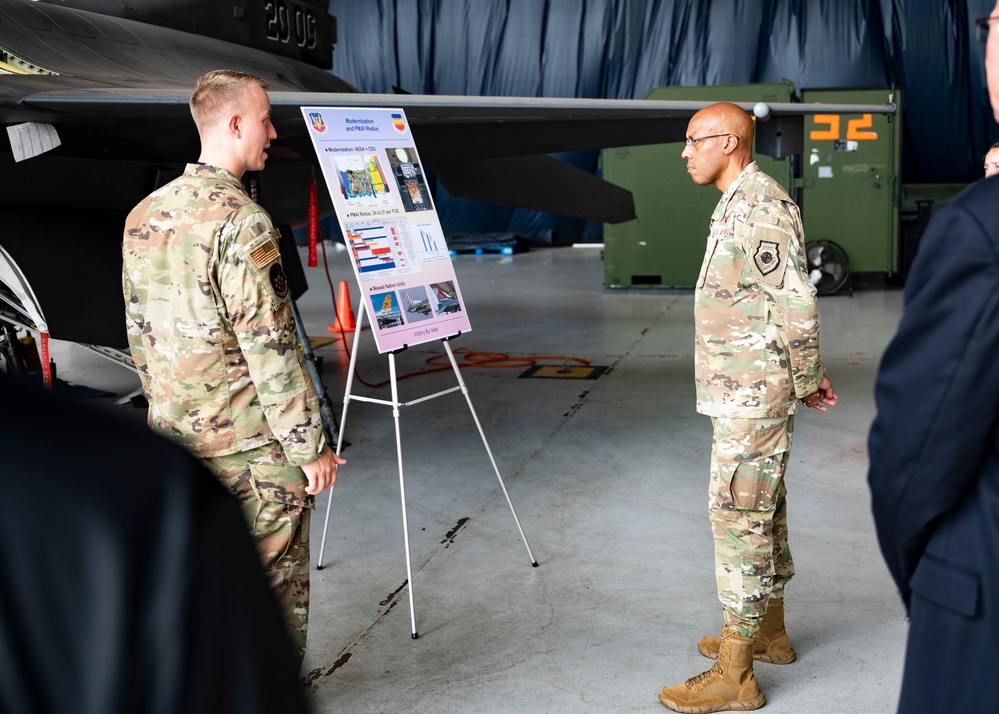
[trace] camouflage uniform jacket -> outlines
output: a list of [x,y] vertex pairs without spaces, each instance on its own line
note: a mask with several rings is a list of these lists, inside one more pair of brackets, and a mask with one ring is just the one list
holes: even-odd
[[695,293],[695,369],[698,412],[711,416],[734,418],[775,418],[794,413],[798,400],[815,391],[824,372],[819,354],[818,317],[815,288],[806,277],[802,227],[799,210],[783,188],[751,162],[725,191],[711,217],[710,234]]
[[278,235],[268,214],[248,197],[240,181],[228,171],[209,166],[190,163],[181,177],[152,193],[128,214],[123,239],[123,287],[129,345],[149,406],[149,421],[152,427],[199,456],[211,457],[243,452],[277,440],[282,444],[290,464],[298,466],[315,460],[325,445],[317,397],[299,352],[293,314],[288,303],[288,287],[278,251]]

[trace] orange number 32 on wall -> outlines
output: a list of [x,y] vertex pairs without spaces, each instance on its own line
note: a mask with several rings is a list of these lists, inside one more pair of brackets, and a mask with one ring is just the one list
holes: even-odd
[[[814,129],[810,131],[809,139],[814,140],[840,140],[841,116],[832,114],[815,114],[814,119],[816,124],[826,125],[829,129]],[[846,140],[862,141],[867,140],[875,140],[879,137],[876,131],[865,131],[873,126],[872,114],[864,114],[859,118],[847,120]]]

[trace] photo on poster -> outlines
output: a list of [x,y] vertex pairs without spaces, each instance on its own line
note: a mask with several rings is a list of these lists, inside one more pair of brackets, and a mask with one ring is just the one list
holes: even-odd
[[386,293],[371,294],[372,304],[376,306],[375,317],[377,326],[379,330],[385,330],[400,327],[404,324],[402,313],[398,301],[394,292],[388,292]]
[[448,280],[443,282],[430,284],[430,288],[434,298],[433,303],[434,312],[438,315],[442,315],[455,312],[459,312],[462,310],[453,281]]
[[406,319],[409,324],[433,318],[432,310],[426,288],[422,286],[415,286],[400,291],[400,293],[406,313]]
[[392,173],[398,187],[403,206],[407,212],[424,211],[433,209],[432,201],[415,148],[411,147],[386,148]]
[[392,205],[393,199],[389,196],[390,190],[377,153],[365,154],[339,155],[332,158],[339,184],[340,192],[349,207],[353,208],[374,207]]

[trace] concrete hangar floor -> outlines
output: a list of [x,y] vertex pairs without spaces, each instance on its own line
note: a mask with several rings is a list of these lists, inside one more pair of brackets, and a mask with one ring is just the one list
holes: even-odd
[[[453,394],[401,409],[402,441],[418,639],[412,639],[394,426],[390,407],[352,402],[343,433],[350,445],[333,497],[322,570],[316,570],[328,498],[321,497],[313,521],[312,615],[303,677],[316,713],[485,712],[530,714],[660,712],[657,690],[708,668],[695,642],[720,627],[706,499],[711,423],[693,410],[692,295],[604,291],[599,248],[540,248],[518,255],[458,255],[453,261],[473,330],[450,343],[460,359],[466,350],[515,356],[574,356],[608,368],[598,379],[520,377],[528,368],[462,367],[462,375],[538,566],[533,568],[463,396]],[[786,594],[788,627],[799,660],[790,665],[756,664],[771,714],[894,712],[907,633],[904,613],[877,548],[866,485],[866,435],[874,413],[872,390],[878,362],[901,314],[902,292],[876,282],[855,284],[854,295],[821,297],[822,353],[841,402],[825,414],[806,409],[798,419],[788,479],[790,532],[797,573]],[[52,350],[61,380],[125,395],[139,384],[133,373],[77,346],[57,342]],[[333,316],[329,287],[321,267],[306,269],[311,289],[298,303],[310,337],[329,337]],[[341,343],[317,347],[325,383],[340,420],[348,359]],[[370,334],[361,334],[357,371],[371,385],[388,380],[388,356],[378,354]],[[399,380],[400,399],[406,401],[455,386],[454,373],[446,371]],[[440,343],[427,343],[396,356],[399,376],[426,369],[425,360],[443,353]],[[328,248],[333,285],[348,279],[356,311],[357,293],[347,255]],[[390,400],[389,387],[368,388],[355,381],[352,393]]]

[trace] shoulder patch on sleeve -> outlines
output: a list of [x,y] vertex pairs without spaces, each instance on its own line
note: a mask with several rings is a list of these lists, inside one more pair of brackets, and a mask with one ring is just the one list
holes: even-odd
[[758,224],[753,227],[750,260],[754,271],[763,283],[772,287],[779,287],[783,283],[785,268],[787,264],[790,238],[787,232],[774,225]]
[[287,296],[289,288],[287,279],[280,262],[276,262],[270,267],[269,276],[272,287],[278,297],[283,298]]

